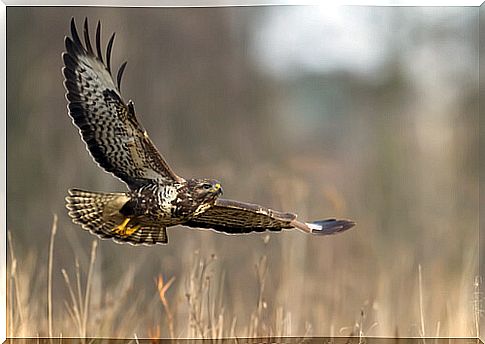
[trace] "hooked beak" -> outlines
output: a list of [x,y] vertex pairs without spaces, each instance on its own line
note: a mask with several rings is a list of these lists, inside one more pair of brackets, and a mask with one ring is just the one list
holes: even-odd
[[214,192],[215,193],[219,195],[222,195],[223,194],[223,190],[221,185],[220,183],[216,183],[213,188]]

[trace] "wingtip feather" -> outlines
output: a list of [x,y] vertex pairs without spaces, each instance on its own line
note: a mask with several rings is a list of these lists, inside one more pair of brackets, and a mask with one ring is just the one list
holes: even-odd
[[125,61],[120,67],[117,74],[117,82],[118,90],[121,91],[121,85],[122,77],[126,67],[127,63],[127,61]]
[[341,220],[333,219],[326,219],[328,220],[316,221],[306,224],[312,230],[311,234],[324,235],[329,235],[339,233],[347,230],[355,226],[356,224],[353,220],[339,219]]
[[82,44],[78,34],[74,18],[72,18],[71,23],[71,34],[74,41],[78,46],[82,47]]
[[106,65],[109,73],[111,74],[111,54],[115,36],[115,33],[113,33],[109,40],[107,47],[106,54]]
[[92,46],[90,41],[89,28],[88,19],[89,18],[85,17],[84,24],[84,37],[86,48],[89,54],[93,54],[93,51]]
[[98,19],[98,21],[96,29],[96,46],[98,58],[104,63],[103,58],[101,47],[101,23]]

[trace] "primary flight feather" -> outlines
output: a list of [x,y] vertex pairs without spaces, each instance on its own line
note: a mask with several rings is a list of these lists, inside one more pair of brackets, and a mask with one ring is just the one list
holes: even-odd
[[124,102],[120,88],[126,62],[122,64],[116,75],[116,83],[111,68],[111,55],[115,35],[110,36],[104,57],[101,44],[101,23],[97,24],[94,49],[91,42],[87,18],[84,23],[82,40],[78,33],[74,19],[71,19],[71,37],[65,37],[66,51],[63,55],[65,84],[67,95],[69,113],[91,155],[98,165],[127,184],[129,191],[122,193],[105,193],[70,189],[66,199],[70,217],[83,228],[103,238],[111,238],[118,242],[149,245],[168,242],[166,227],[177,225],[210,229],[229,234],[239,234],[268,231],[280,231],[284,229],[297,229],[307,233],[325,235],[341,232],[355,226],[353,221],[330,219],[306,223],[297,220],[296,214],[276,211],[257,205],[221,198],[222,186],[216,179],[185,179],[174,173],[152,142],[137,118],[133,102]]

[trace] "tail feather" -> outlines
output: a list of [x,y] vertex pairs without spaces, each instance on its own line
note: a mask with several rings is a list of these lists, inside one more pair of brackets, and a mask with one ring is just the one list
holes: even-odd
[[68,213],[74,223],[81,225],[83,229],[87,230],[101,238],[106,239],[110,238],[117,242],[126,242],[135,245],[141,244],[150,245],[158,243],[167,243],[168,241],[165,228],[156,226],[143,226],[131,235],[125,236],[112,231],[125,220],[125,216],[120,213],[120,209],[131,199],[126,193],[106,193],[86,191],[75,189],[70,189],[69,194],[66,198],[66,206],[69,211]]
[[108,193],[92,192],[75,189],[70,189],[69,194],[66,198],[68,213],[75,223],[80,225],[84,228],[98,235],[103,237],[123,219],[123,215],[119,214],[117,215],[115,210],[109,214],[109,209],[118,210],[130,199],[125,193]]

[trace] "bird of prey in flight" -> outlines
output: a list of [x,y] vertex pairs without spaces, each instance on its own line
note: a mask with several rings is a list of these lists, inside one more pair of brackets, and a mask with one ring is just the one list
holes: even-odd
[[229,234],[242,234],[254,232],[279,231],[286,229],[295,229],[314,235],[327,235],[344,231],[354,226],[354,221],[332,219],[310,222],[299,221],[296,214],[274,210],[258,205],[220,198],[223,190],[220,183],[213,179],[184,179],[173,171],[156,148],[138,119],[132,101],[125,102],[119,90],[126,62],[121,65],[115,79],[110,62],[115,34],[111,36],[104,55],[101,46],[101,25],[98,21],[93,47],[86,18],[84,22],[83,41],[79,35],[73,18],[71,22],[71,37],[65,37],[65,51],[62,56],[64,63],[63,74],[65,78],[64,84],[67,90],[68,111],[95,162],[103,169],[126,183],[130,191],[119,193],[107,193],[70,189],[66,198],[69,215],[76,224],[102,238],[110,238],[117,242],[148,245],[168,243],[167,227],[178,225],[208,229]]

